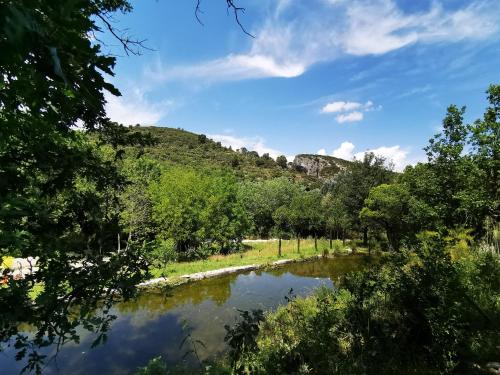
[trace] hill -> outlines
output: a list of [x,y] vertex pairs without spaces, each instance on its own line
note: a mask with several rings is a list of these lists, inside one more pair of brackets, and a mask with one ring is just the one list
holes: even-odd
[[194,133],[177,128],[161,127],[133,127],[134,131],[151,134],[155,140],[155,144],[144,148],[142,151],[147,155],[166,164],[230,169],[239,177],[243,179],[265,179],[284,176],[310,184],[322,180],[331,178],[342,169],[349,165],[349,161],[327,156],[305,154],[297,155],[293,161],[286,164],[280,164],[266,154],[260,155],[255,151],[250,151],[245,149],[237,150],[222,146],[220,142],[215,142],[204,135]]

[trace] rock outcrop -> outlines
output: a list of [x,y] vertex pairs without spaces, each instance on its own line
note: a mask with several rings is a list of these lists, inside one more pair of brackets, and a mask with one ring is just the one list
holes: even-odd
[[300,154],[295,157],[292,166],[298,170],[301,170],[308,175],[321,179],[331,179],[339,172],[348,166],[350,162],[345,160],[329,156],[322,155]]

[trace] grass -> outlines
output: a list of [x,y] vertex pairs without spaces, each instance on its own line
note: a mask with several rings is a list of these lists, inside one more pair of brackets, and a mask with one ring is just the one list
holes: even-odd
[[[323,250],[327,249],[332,253],[329,249],[329,242],[325,239],[318,239],[318,251],[315,250],[313,239],[301,239],[300,244],[300,253],[297,252],[297,243],[295,239],[292,240],[282,240],[282,256],[278,257],[278,240],[264,242],[246,243],[246,250],[228,255],[216,255],[212,256],[207,259],[188,262],[171,263],[162,268],[157,268],[150,270],[154,277],[158,277],[165,276],[171,278],[175,278],[182,275],[214,270],[222,268],[255,264],[262,265],[268,264],[281,259],[297,259],[310,257],[323,254]],[[343,246],[341,241],[334,241],[333,249],[340,251],[344,251],[347,246]]]

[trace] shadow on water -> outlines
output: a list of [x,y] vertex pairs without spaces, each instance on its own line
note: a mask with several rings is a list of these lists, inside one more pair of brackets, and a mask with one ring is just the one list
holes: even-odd
[[[345,256],[332,259],[321,259],[305,262],[288,264],[275,269],[227,275],[186,284],[174,288],[170,293],[152,292],[143,293],[133,300],[116,304],[111,312],[118,316],[109,333],[107,343],[90,350],[93,337],[81,329],[81,339],[79,344],[68,344],[58,354],[57,359],[48,366],[44,373],[49,374],[132,374],[138,366],[142,366],[153,357],[161,355],[168,363],[195,366],[197,360],[191,355],[183,356],[190,348],[185,345],[180,349],[179,345],[189,332],[195,339],[203,341],[204,345],[197,348],[201,360],[213,359],[224,354],[226,347],[224,342],[225,324],[233,325],[239,315],[238,310],[261,309],[267,311],[272,310],[284,303],[291,288],[296,296],[305,296],[311,294],[314,289],[323,285],[330,287],[337,283],[340,277],[351,271],[358,270],[368,264],[366,256]],[[22,367],[8,352],[0,353],[0,366],[3,374],[17,374]]]

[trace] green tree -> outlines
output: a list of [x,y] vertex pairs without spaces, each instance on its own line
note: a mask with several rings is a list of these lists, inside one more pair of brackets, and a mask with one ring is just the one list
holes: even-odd
[[500,208],[500,101],[500,85],[491,85],[487,90],[489,106],[486,110],[482,120],[476,120],[469,128],[471,133],[470,142],[473,152],[473,160],[480,170],[480,183],[474,185],[474,189],[483,191],[479,205],[483,208],[481,220],[488,216],[498,223]]
[[477,120],[471,125],[464,124],[465,107],[459,108],[453,105],[449,107],[443,122],[443,131],[432,138],[425,150],[428,157],[428,163],[407,168],[401,179],[409,188],[411,193],[420,200],[425,202],[436,211],[434,227],[443,229],[448,228],[470,227],[474,229],[477,236],[483,235],[484,225],[488,218],[494,222],[498,221],[499,201],[498,175],[499,133],[499,88],[493,85],[488,89],[488,97],[490,104],[482,120]]
[[360,213],[360,219],[368,226],[374,225],[379,226],[385,230],[391,248],[395,251],[399,251],[402,237],[409,230],[410,222],[410,203],[411,197],[409,192],[403,185],[397,184],[382,184],[372,189],[365,201],[365,206]]
[[282,177],[263,181],[249,182],[244,182],[240,185],[239,194],[239,200],[243,203],[253,225],[253,232],[261,238],[265,238],[269,236],[275,224],[273,214],[279,207],[290,204],[292,198],[300,189],[300,187],[286,178]]
[[229,251],[231,247],[237,247],[248,227],[248,223],[244,209],[237,198],[237,185],[234,177],[226,173],[182,168],[171,168],[163,172],[159,180],[151,185],[150,191],[154,202],[153,209],[153,217],[159,228],[159,234],[164,238],[172,238],[176,243],[177,251],[182,255],[186,256],[188,251],[197,250],[203,245],[217,245],[217,250],[225,252]]
[[277,157],[276,161],[277,165],[284,169],[286,169],[288,164],[287,159],[284,155],[281,155]]
[[125,159],[123,170],[128,179],[128,183],[121,196],[122,208],[120,216],[122,226],[128,237],[128,242],[132,241],[140,243],[149,242],[154,240],[158,230],[154,225],[153,218],[153,202],[149,193],[149,186],[160,178],[161,168],[158,163],[148,158],[143,157],[138,159]]
[[324,214],[325,225],[325,229],[328,235],[330,249],[332,249],[332,245],[333,235],[335,232],[335,238],[342,238],[345,244],[345,233],[348,228],[349,223],[349,219],[348,214],[345,209],[342,205],[340,199],[331,193],[328,193],[323,196],[321,203],[322,205],[322,210]]
[[302,190],[293,195],[287,211],[287,219],[290,226],[297,239],[297,250],[300,254],[300,240],[302,236],[309,234],[313,234],[315,239],[315,245],[317,250],[317,235],[323,224],[323,216],[321,213],[321,195],[318,190],[308,191]]
[[359,214],[370,191],[374,187],[384,183],[389,183],[393,177],[393,173],[391,170],[391,165],[387,166],[386,160],[371,153],[367,153],[362,160],[356,160],[346,169],[339,173],[329,190],[338,198],[343,209],[348,218],[350,227],[363,233],[363,239],[366,246],[367,242],[367,227],[360,222]]
[[[8,274],[8,287],[0,288],[0,341],[2,345],[15,339],[19,359],[27,358],[27,369],[41,371],[42,356],[37,355],[38,348],[50,345],[56,340],[64,342],[77,339],[78,335],[74,328],[78,320],[83,320],[87,328],[100,332],[99,340],[103,339],[110,317],[93,318],[93,310],[97,305],[110,303],[115,292],[130,297],[134,286],[143,276],[146,266],[135,249],[116,254],[116,237],[119,232],[119,196],[126,183],[115,166],[121,154],[117,143],[104,148],[105,136],[115,129],[105,114],[105,92],[119,96],[118,90],[105,80],[103,73],[112,76],[115,58],[102,51],[97,38],[103,27],[113,29],[108,19],[116,11],[129,12],[131,5],[125,0],[91,0],[57,3],[45,0],[21,0],[13,2],[3,2],[0,6],[0,74],[2,81],[0,88],[0,254],[37,257],[38,272],[16,281]],[[36,335],[28,337],[18,332],[21,321],[36,328]],[[101,135],[91,140],[81,132],[72,129],[77,125]],[[120,38],[126,51],[133,51],[137,44],[125,38]],[[82,306],[77,321],[68,313],[75,305]],[[44,288],[34,300],[29,294],[40,284]]]

